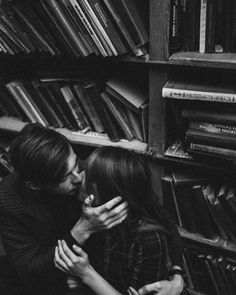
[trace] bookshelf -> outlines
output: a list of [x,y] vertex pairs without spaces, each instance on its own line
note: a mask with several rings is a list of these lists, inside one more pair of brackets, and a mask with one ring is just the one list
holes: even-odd
[[[165,151],[173,140],[172,128],[175,123],[170,111],[173,100],[163,99],[162,90],[167,80],[171,77],[176,77],[180,74],[197,70],[201,74],[209,70],[213,77],[225,73],[235,73],[236,67],[236,53],[203,53],[180,50],[173,51],[170,47],[171,10],[174,0],[142,0],[148,12],[149,20],[149,50],[141,56],[134,56],[134,54],[127,54],[123,56],[112,56],[108,57],[96,56],[73,56],[77,54],[68,54],[56,56],[44,55],[39,52],[37,53],[13,55],[0,55],[1,77],[7,76],[11,79],[14,75],[28,77],[36,74],[42,77],[46,72],[53,73],[62,72],[73,77],[79,73],[82,66],[94,71],[95,76],[101,76],[103,81],[118,70],[124,73],[129,69],[133,75],[139,76],[147,84],[146,91],[149,101],[148,139],[145,143],[136,139],[130,140],[122,139],[116,142],[111,141],[105,134],[96,134],[92,132],[85,134],[65,128],[55,129],[69,138],[73,145],[93,147],[104,145],[110,145],[119,146],[139,152],[148,154],[152,160],[153,187],[163,202],[165,198],[162,179],[168,170],[176,168],[205,171],[214,178],[232,174],[235,167],[221,164],[217,166],[207,161],[190,160],[179,158],[171,158],[164,155]],[[205,252],[220,249],[224,257],[233,256],[236,251],[236,244],[220,239],[208,239],[196,233],[190,233],[180,228],[180,233],[186,246],[197,243]],[[0,119],[0,132],[15,134],[26,124],[15,118],[3,116]],[[177,110],[181,109],[182,104],[178,101],[174,103]],[[202,293],[191,288],[191,294],[200,294]],[[25,1],[30,6],[30,0]],[[207,295],[211,293],[202,292]],[[180,3],[183,1],[175,1]]]

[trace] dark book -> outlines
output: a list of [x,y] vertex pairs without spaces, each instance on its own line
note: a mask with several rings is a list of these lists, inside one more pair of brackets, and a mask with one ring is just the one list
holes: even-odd
[[179,51],[182,47],[184,38],[183,37],[183,30],[184,28],[182,24],[186,17],[183,12],[183,5],[181,1],[182,0],[171,0],[170,9],[170,24],[169,29],[170,27],[169,36],[169,44],[171,52]]
[[126,43],[130,49],[132,53],[136,56],[141,56],[145,54],[146,53],[146,49],[142,47],[137,47],[123,19],[123,17],[119,11],[117,5],[118,1],[106,0],[102,0],[102,2],[110,13],[112,17],[124,39]]
[[9,92],[22,109],[31,122],[38,122],[45,126],[47,126],[47,122],[37,106],[35,104],[29,94],[24,87],[21,81],[17,80],[13,80],[15,81],[8,82],[6,85],[6,89],[7,88]]
[[224,282],[225,287],[224,294],[228,295],[233,294],[236,290],[233,285],[231,281],[229,276],[228,276],[226,268],[227,264],[224,258],[222,256],[217,259],[219,260],[217,260],[220,273],[220,275],[222,279]]
[[211,123],[194,121],[190,121],[189,124],[189,128],[192,129],[197,130],[201,130],[206,132],[216,134],[214,133],[220,134],[224,134],[236,137],[236,126],[232,126],[223,124]]
[[228,238],[227,234],[224,227],[223,227],[221,222],[218,217],[218,215],[214,206],[214,203],[216,198],[214,188],[210,185],[206,185],[202,187],[202,189],[203,195],[205,199],[205,201],[212,219],[214,222],[214,226],[216,234],[219,235],[222,239],[227,240]]
[[70,17],[71,23],[74,27],[81,40],[81,46],[84,46],[84,51],[86,52],[87,50],[87,55],[97,52],[94,49],[93,43],[90,37],[86,32],[80,18],[78,16],[76,12],[71,4],[69,0],[63,0],[62,2],[65,7],[67,11],[68,16]]
[[123,105],[112,96],[104,91],[104,92],[101,93],[101,96],[103,101],[106,105],[110,112],[110,114],[112,114],[114,119],[119,125],[123,132],[127,140],[131,140],[134,138],[134,134],[132,132],[129,121],[127,116]]
[[235,215],[236,213],[236,201],[235,190],[232,188],[231,188],[228,193],[226,197],[226,201],[228,202],[230,207],[231,207],[231,209],[234,213]]
[[127,53],[127,49],[124,45],[124,44],[111,20],[111,17],[108,15],[101,2],[101,0],[88,0],[89,3],[95,14],[100,22],[101,25],[110,39],[116,50],[119,55],[122,55]]
[[186,144],[187,146],[191,143],[203,144],[208,145],[225,148],[230,149],[236,149],[236,138],[230,135],[213,133],[208,133],[203,131],[191,129],[188,129],[185,134]]
[[90,127],[86,119],[83,114],[83,112],[80,107],[72,91],[71,90],[69,85],[65,85],[61,87],[61,91],[65,100],[69,107],[77,123],[77,128],[78,126],[79,130],[84,130],[88,131],[90,128]]
[[195,210],[195,214],[198,216],[197,223],[199,229],[199,233],[208,238],[214,238],[217,236],[217,232],[215,224],[210,213],[202,190],[202,186],[200,185],[196,185],[195,187],[194,185],[192,192],[193,192],[192,197]]
[[123,21],[133,40],[138,49],[143,47],[149,40],[147,29],[145,25],[145,23],[144,14],[141,14],[141,10],[143,9],[142,5],[142,1],[136,2],[138,1],[130,0],[121,0],[119,1],[114,1],[117,9],[121,16]]
[[[227,196],[232,193],[233,188],[224,185],[224,186],[221,187],[221,189],[218,194],[218,198],[220,203],[224,210],[227,214],[228,217],[231,221],[233,225],[233,221],[235,218],[235,214],[232,208],[228,202],[227,201]],[[234,233],[236,234],[236,229],[233,229]]]
[[144,136],[145,133],[145,138],[147,138],[147,136],[142,128],[142,122],[140,122],[140,119],[138,114],[129,108],[126,108],[125,110],[127,115],[128,121],[129,119],[129,124],[131,128],[132,132],[136,139],[140,140],[141,141],[145,141]]
[[78,83],[77,82],[74,86],[74,88],[77,94],[78,98],[83,106],[88,116],[88,117],[92,123],[93,127],[93,129],[97,132],[101,133],[105,131],[105,129],[94,105],[92,99],[89,94],[88,92],[88,88],[92,88],[94,87],[93,83],[90,84],[85,87],[86,86],[82,86]]
[[234,112],[227,111],[223,111],[220,109],[217,111],[213,110],[188,108],[183,108],[181,111],[181,115],[183,119],[194,121],[209,123],[216,124],[231,126],[236,126],[236,120]]
[[104,45],[101,41],[97,33],[94,29],[94,28],[90,22],[90,20],[88,17],[88,15],[81,6],[82,5],[75,0],[69,0],[74,9],[84,26],[94,43],[95,44],[98,51],[103,57],[107,57],[109,55],[104,47]]

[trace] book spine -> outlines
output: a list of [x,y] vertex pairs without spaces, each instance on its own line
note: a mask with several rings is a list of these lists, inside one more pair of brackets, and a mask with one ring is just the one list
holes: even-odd
[[236,94],[230,93],[221,93],[213,92],[199,91],[180,89],[172,89],[174,88],[163,87],[162,94],[163,97],[166,98],[184,99],[188,100],[192,100],[211,101],[216,102],[235,103],[236,101]]
[[80,6],[77,2],[76,0],[69,0],[77,14],[80,18],[84,26],[88,32],[91,37],[93,41],[97,47],[100,53],[103,57],[107,57],[108,55],[103,46],[101,42],[97,36],[95,32],[87,18]]
[[109,17],[103,8],[100,1],[98,0],[89,0],[90,4],[93,8],[94,12],[99,20],[104,29],[114,45],[119,55],[121,55],[127,53],[127,50],[119,35],[117,31],[113,25]]
[[235,136],[236,134],[236,127],[234,126],[220,125],[222,124],[206,123],[202,122],[190,121],[189,126],[190,129],[201,130],[202,130],[209,133],[225,134],[229,134],[233,136]]
[[207,10],[208,0],[201,0],[200,13],[200,26],[199,43],[199,52],[201,53],[205,53],[206,51],[206,37],[207,31],[206,33],[207,19]]
[[134,55],[139,56],[143,55],[143,51],[138,48],[137,47],[134,42],[129,33],[120,15],[119,14],[117,9],[115,5],[115,1],[109,0],[102,0],[105,5],[110,12],[113,18],[120,30],[127,43]]
[[232,156],[235,160],[236,158],[236,150],[234,150],[218,147],[207,145],[202,144],[190,143],[190,149],[192,150],[205,152],[209,153],[218,154],[216,155]]
[[84,4],[84,8],[86,9],[89,16],[90,16],[91,22],[94,22],[95,28],[100,32],[102,37],[105,41],[110,49],[113,55],[116,56],[118,55],[118,53],[106,31],[104,29],[96,15],[93,10],[91,5],[90,5],[89,1],[85,0],[80,1]]

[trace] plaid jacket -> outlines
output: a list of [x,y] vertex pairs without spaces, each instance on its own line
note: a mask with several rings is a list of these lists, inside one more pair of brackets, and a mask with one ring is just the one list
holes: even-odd
[[166,237],[160,230],[153,230],[135,231],[135,224],[131,231],[126,231],[123,235],[115,230],[110,230],[103,234],[92,237],[88,243],[87,249],[91,263],[94,267],[109,283],[123,294],[126,294],[126,290],[131,286],[137,289],[148,283],[152,283],[159,280],[167,279],[169,270],[171,266],[169,256]]

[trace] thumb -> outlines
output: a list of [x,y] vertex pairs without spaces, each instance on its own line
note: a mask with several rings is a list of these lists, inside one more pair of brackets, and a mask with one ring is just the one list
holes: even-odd
[[83,208],[84,209],[88,207],[91,207],[94,200],[94,194],[93,196],[92,194],[88,196],[84,201],[82,206]]
[[77,245],[73,245],[73,249],[75,253],[81,257],[87,256],[86,255],[86,251],[85,253],[82,248],[78,247]]

